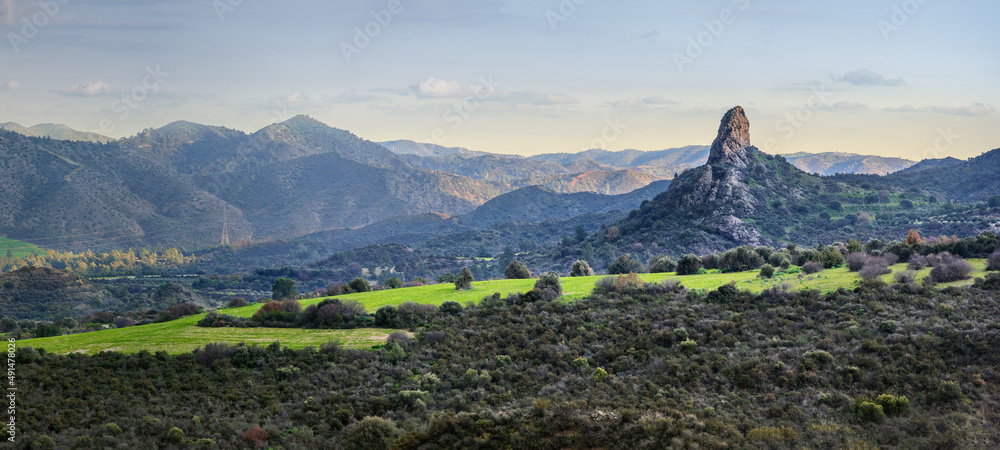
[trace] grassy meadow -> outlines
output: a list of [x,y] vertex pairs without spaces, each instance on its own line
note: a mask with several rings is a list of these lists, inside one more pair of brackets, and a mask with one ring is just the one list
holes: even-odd
[[6,257],[9,249],[13,258],[21,258],[33,255],[33,253],[39,255],[44,255],[47,251],[33,244],[16,240],[3,237],[0,237],[0,258]]
[[[55,337],[23,340],[20,344],[64,354],[77,352],[91,354],[106,351],[133,353],[143,350],[152,352],[163,351],[173,354],[188,352],[209,343],[241,343],[266,345],[276,340],[293,349],[317,346],[332,340],[350,348],[365,348],[382,343],[393,330],[382,329],[320,330],[289,328],[203,328],[196,325],[205,313],[169,322]],[[710,273],[688,276],[677,276],[673,274],[640,274],[645,282],[673,280],[692,290],[712,290],[729,283],[735,283],[739,289],[758,293],[770,287],[786,284],[792,289],[814,289],[824,293],[843,288],[852,289],[860,283],[858,275],[843,267],[823,271],[816,274],[777,274],[772,280],[758,278],[758,271],[735,273]],[[453,284],[440,284],[338,296],[342,299],[358,300],[370,313],[385,305],[398,305],[406,302],[439,305],[448,300],[461,303],[476,302],[496,292],[503,294],[526,292],[533,287],[535,280],[492,280],[475,282],[471,291],[456,291]],[[565,301],[576,301],[590,296],[596,282],[605,276],[561,278]],[[219,309],[220,313],[250,318],[262,305],[255,304],[239,308]],[[972,277],[984,277],[986,260],[970,260],[976,270]],[[940,287],[972,285],[973,279],[940,285]],[[318,303],[325,298],[300,300],[303,307]],[[918,282],[930,274],[930,268],[917,272]],[[907,270],[906,263],[892,266],[894,273]],[[893,283],[893,274],[883,276],[886,282]]]

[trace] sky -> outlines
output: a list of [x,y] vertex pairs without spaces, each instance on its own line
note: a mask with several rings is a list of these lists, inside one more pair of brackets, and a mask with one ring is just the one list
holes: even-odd
[[229,127],[251,132],[302,113],[374,141],[404,139],[509,154],[576,152],[592,148],[653,150],[712,143],[722,115],[735,104],[747,109],[754,145],[769,153],[838,151],[913,159],[953,157],[964,159],[1000,147],[1000,54],[999,2],[924,0],[386,0],[330,1],[308,0],[0,0],[0,122],[63,124],[120,138],[179,120]]

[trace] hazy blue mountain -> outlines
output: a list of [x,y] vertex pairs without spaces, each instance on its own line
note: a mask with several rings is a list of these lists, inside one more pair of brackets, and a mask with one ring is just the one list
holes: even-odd
[[0,128],[19,133],[26,136],[37,137],[47,137],[58,140],[81,141],[85,142],[104,143],[113,141],[116,139],[96,133],[79,131],[62,124],[54,124],[50,123],[40,124],[29,127],[25,127],[19,124],[11,122],[0,124]]

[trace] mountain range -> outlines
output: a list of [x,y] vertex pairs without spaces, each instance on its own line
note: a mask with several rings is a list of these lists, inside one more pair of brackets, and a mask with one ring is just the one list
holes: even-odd
[[[708,249],[743,243],[776,243],[830,230],[799,218],[816,216],[834,202],[847,204],[887,186],[893,192],[908,190],[961,200],[981,200],[996,193],[991,181],[996,161],[988,155],[966,162],[947,160],[918,163],[899,159],[843,154],[767,156],[749,144],[749,125],[741,109],[728,116],[733,131],[708,147],[696,146],[647,152],[591,150],[577,154],[505,155],[405,141],[375,143],[301,115],[253,133],[180,121],[130,137],[101,143],[26,136],[18,132],[0,131],[0,234],[60,249],[106,248],[136,245],[207,246],[225,242],[267,241],[297,238],[363,244],[397,239],[411,242],[448,241],[448,235],[465,235],[498,245],[522,238],[542,242],[563,236],[579,225],[590,231],[618,222],[628,245],[656,242],[658,246],[679,249]],[[799,169],[814,173],[850,171],[856,174],[821,178]],[[845,211],[829,210],[832,220],[851,221]],[[662,229],[665,223],[684,231],[680,237]],[[899,171],[886,177],[857,174]],[[977,177],[971,185],[960,180]]]

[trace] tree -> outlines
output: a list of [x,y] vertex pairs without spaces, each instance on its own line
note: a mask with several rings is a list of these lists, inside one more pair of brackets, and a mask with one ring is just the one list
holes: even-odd
[[1000,196],[991,196],[988,200],[988,204],[991,208],[1000,207]]
[[775,269],[771,264],[766,264],[761,267],[760,272],[760,277],[769,279],[773,277],[775,273]]
[[594,272],[588,263],[584,260],[578,260],[573,263],[570,273],[570,277],[576,277],[593,276]]
[[475,280],[472,273],[468,267],[464,267],[459,274],[455,279],[456,290],[468,290],[472,289],[472,284]]
[[681,257],[677,266],[677,275],[690,275],[697,274],[701,268],[701,259],[692,253]]
[[650,265],[649,270],[650,273],[664,273],[675,272],[677,264],[673,257],[669,256],[661,256],[653,261]]
[[921,237],[918,231],[914,229],[909,230],[905,239],[907,245],[913,245],[920,244],[922,241]]
[[394,278],[390,278],[385,282],[385,286],[390,289],[397,289],[403,287],[403,283],[401,279],[397,277],[392,277]]
[[358,293],[369,292],[372,290],[371,285],[366,279],[359,277],[351,281],[348,285],[352,291]]
[[646,272],[641,263],[629,254],[624,254],[618,258],[608,266],[607,273],[613,275],[617,274],[640,273]]
[[550,271],[539,277],[535,284],[534,288],[540,290],[549,289],[560,295],[562,294],[562,288],[559,276],[556,272],[552,272]]
[[529,279],[533,277],[529,269],[523,264],[518,261],[514,260],[507,267],[504,272],[506,279]]
[[588,235],[588,234],[582,225],[581,225],[576,228],[575,234],[576,232],[576,238],[577,242],[581,242],[581,243],[587,239]]
[[369,450],[377,450],[388,449],[399,433],[398,429],[393,420],[369,416],[353,424],[346,429],[344,435],[344,448],[350,449]]
[[297,296],[298,294],[295,288],[295,281],[289,278],[278,278],[272,286],[272,299],[278,300]]

